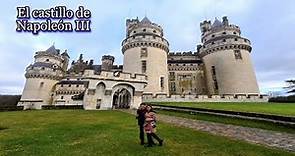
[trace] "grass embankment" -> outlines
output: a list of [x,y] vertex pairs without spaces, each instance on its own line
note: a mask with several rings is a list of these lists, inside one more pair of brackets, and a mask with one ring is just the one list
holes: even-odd
[[0,155],[11,155],[15,156],[20,155],[88,155],[179,155],[209,155],[228,156],[232,155],[249,156],[269,156],[273,155],[278,156],[286,156],[295,154],[276,149],[272,149],[261,146],[234,140],[224,137],[211,135],[207,133],[196,131],[186,128],[177,127],[159,122],[158,127],[158,134],[165,139],[164,146],[160,147],[146,148],[139,145],[137,124],[134,116],[124,113],[116,111],[95,111],[73,110],[52,110],[46,111],[32,111],[4,112],[0,113],[0,127],[6,127],[0,131]]
[[258,121],[246,119],[235,118],[231,117],[221,116],[206,114],[198,113],[180,112],[171,111],[163,110],[157,110],[158,113],[172,116],[176,116],[181,117],[188,118],[196,120],[200,120],[213,122],[241,126],[254,128],[258,128],[268,130],[291,133],[295,134],[295,126],[290,126],[263,121]]
[[295,103],[259,103],[245,102],[241,103],[221,102],[215,102],[217,103],[211,102],[202,103],[200,102],[157,102],[153,104],[158,104],[170,106],[179,106],[186,107],[205,108],[209,109],[226,110],[234,111],[247,112],[252,112],[257,113],[270,114],[286,116],[295,116]]

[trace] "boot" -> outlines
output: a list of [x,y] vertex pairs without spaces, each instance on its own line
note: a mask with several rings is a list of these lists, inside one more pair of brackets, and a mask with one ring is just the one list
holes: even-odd
[[160,139],[155,133],[151,133],[151,136],[156,139],[159,143],[159,146],[162,146],[163,145],[163,141],[165,140]]
[[150,133],[147,133],[147,138],[148,142],[147,146],[144,147],[152,147],[153,143],[152,136]]

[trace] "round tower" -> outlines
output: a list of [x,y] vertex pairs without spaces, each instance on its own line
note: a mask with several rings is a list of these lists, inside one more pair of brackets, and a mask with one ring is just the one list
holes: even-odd
[[34,63],[30,65],[26,68],[26,74],[25,72],[26,81],[25,85],[20,102],[17,104],[24,107],[24,109],[41,109],[42,105],[49,105],[52,103],[52,99],[54,87],[57,82],[62,79],[67,69],[67,65],[69,60],[69,55],[65,52],[60,55],[60,50],[54,48],[56,47],[52,46],[45,51],[36,52],[35,59]]
[[167,40],[163,36],[163,30],[160,26],[156,24],[151,22],[146,16],[140,21],[137,19],[127,19],[126,24],[126,37],[122,43],[122,52],[124,56],[123,69],[124,72],[133,73],[143,74],[147,75],[147,79],[148,83],[144,91],[146,93],[154,93],[152,94],[161,93],[165,93],[169,94],[168,89],[168,79],[167,58],[167,54],[169,51],[169,44]]
[[235,25],[229,24],[227,17],[223,17],[222,22],[216,19],[212,25],[210,21],[205,21],[200,24],[202,35],[201,39],[203,46],[199,49],[199,53],[203,60],[205,65],[205,69],[209,94],[247,94],[251,93],[258,94],[259,90],[255,74],[250,55],[252,49],[250,41],[248,39],[241,36],[241,32],[239,27]]
[[101,66],[101,70],[108,71],[110,71],[113,67],[114,60],[115,58],[113,56],[109,55],[106,55],[102,56],[102,61],[101,59],[102,63]]

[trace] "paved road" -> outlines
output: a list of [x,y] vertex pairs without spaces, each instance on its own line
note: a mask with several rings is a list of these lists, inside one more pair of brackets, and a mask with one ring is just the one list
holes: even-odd
[[[268,146],[273,147],[281,148],[290,151],[295,152],[295,134],[292,134],[272,131],[246,127],[218,123],[203,121],[190,119],[159,114],[157,116],[157,120],[164,122],[179,126],[187,127],[193,129],[207,132],[212,134],[230,137],[235,139],[242,140],[252,143],[264,145]],[[135,110],[120,110],[128,113],[135,114]]]

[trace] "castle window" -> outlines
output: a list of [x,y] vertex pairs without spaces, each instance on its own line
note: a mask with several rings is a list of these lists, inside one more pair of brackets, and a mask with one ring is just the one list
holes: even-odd
[[212,42],[212,45],[216,43],[214,42]]
[[136,33],[136,31],[133,31],[133,33]]
[[226,32],[223,32],[223,34],[226,34]]
[[63,84],[61,84],[61,87],[63,87]]
[[142,58],[143,57],[147,57],[148,55],[147,48],[141,48],[140,58],[141,57]]
[[156,30],[153,30],[153,33],[156,33]]
[[242,59],[242,55],[240,50],[234,50],[234,55],[236,60],[241,59]]
[[47,63],[49,60],[50,59],[46,59]]
[[76,87],[79,87],[79,85],[76,85]]
[[70,80],[68,77],[67,80]]
[[216,71],[215,66],[213,66],[211,67],[212,73],[212,75],[216,75]]
[[170,72],[169,77],[170,75],[170,80],[173,81],[175,80],[175,72]]
[[164,88],[164,77],[160,77],[160,87],[163,88]]
[[40,87],[43,87],[44,86],[44,82],[41,82],[40,85]]
[[135,39],[135,36],[133,36],[133,39]]
[[143,35],[143,38],[145,38],[145,35]]
[[69,84],[69,87],[71,87],[71,84]]
[[223,39],[223,42],[226,42],[226,39]]
[[171,84],[170,89],[173,93],[174,92],[176,91],[175,82],[171,82],[173,83],[169,83]]
[[44,66],[43,68],[42,66],[41,70],[45,70]]
[[156,36],[154,34],[153,39],[156,39]]
[[238,41],[237,37],[236,39],[235,37],[235,41]]
[[218,85],[216,77],[216,71],[215,66],[211,66],[212,77],[213,81],[214,89],[216,92],[218,89]]
[[212,37],[215,37],[215,35],[212,35]]
[[244,42],[247,42],[246,38],[245,40],[244,38]]
[[214,80],[214,89],[217,90],[218,90],[218,84],[216,80]]
[[146,73],[147,66],[146,65],[146,61],[144,59],[142,62],[141,60],[142,66],[142,73]]
[[143,29],[143,32],[146,32],[146,29]]
[[233,32],[233,34],[238,34],[235,32]]
[[64,99],[64,96],[61,96],[61,99]]

